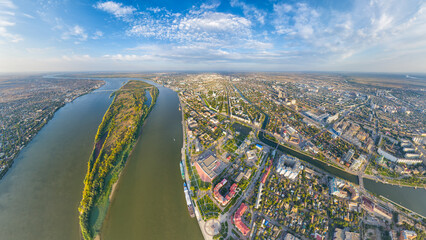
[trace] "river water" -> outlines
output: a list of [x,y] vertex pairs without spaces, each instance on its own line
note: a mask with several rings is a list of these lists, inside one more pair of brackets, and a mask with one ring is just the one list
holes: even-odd
[[[100,89],[81,97],[59,109],[48,123],[20,153],[12,167],[0,182],[0,239],[74,239],[79,239],[78,213],[77,208],[80,200],[83,183],[97,128],[112,99],[109,97],[112,91],[118,89],[127,79],[106,79],[107,83]],[[182,144],[182,135],[181,116],[178,110],[178,98],[176,93],[167,88],[159,87],[160,92],[157,102],[143,127],[141,136],[124,170],[112,201],[102,232],[103,239],[203,239],[195,219],[190,218],[186,207],[179,167],[180,151]],[[380,195],[384,196],[421,214],[426,216],[426,189],[402,188],[364,180],[366,188]]]
[[424,216],[426,216],[426,189],[422,188],[406,187],[401,187],[393,185],[385,184],[380,182],[376,182],[373,180],[364,178],[364,187],[368,190],[378,195],[381,195],[403,206]]
[[[113,90],[118,89],[128,79],[106,79],[107,83],[102,88],[81,97],[59,109],[51,120],[21,152],[10,169],[0,182],[0,239],[30,239],[75,240],[80,239],[77,208],[80,200],[89,157],[92,151],[95,134],[104,114],[112,101],[109,97]],[[112,218],[108,218],[105,238],[110,239],[150,239],[202,239],[201,232],[195,219],[190,218],[185,203],[179,167],[180,151],[182,144],[182,136],[177,94],[161,87],[158,102],[147,119],[140,139],[129,161],[117,190],[111,209]]]
[[201,232],[195,218],[190,218],[184,197],[183,184],[179,167],[179,161],[181,157],[180,149],[182,145],[182,135],[181,114],[178,109],[179,105],[177,94],[171,90],[157,85],[160,91],[157,101],[142,129],[142,134],[132,154],[128,160],[127,165],[119,182],[107,217],[104,223],[102,233],[102,239],[188,239],[202,239]]
[[107,90],[118,89],[123,81],[110,81],[100,89],[78,98],[71,103],[67,104],[56,112],[54,116],[21,152],[15,160],[13,165],[0,182],[0,239],[79,239],[79,231],[77,207],[81,198],[84,177],[87,170],[87,163],[92,150],[95,134],[105,112],[111,103],[110,94]]

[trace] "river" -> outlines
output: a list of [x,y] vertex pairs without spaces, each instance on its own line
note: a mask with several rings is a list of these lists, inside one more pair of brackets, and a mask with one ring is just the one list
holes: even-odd
[[95,134],[104,114],[111,102],[109,90],[118,89],[124,81],[109,81],[102,87],[89,94],[80,97],[58,110],[53,117],[21,152],[15,160],[13,165],[0,182],[0,227],[1,239],[74,239],[79,239],[79,231],[77,207],[81,198],[84,177],[87,170],[87,163],[92,150]]
[[[365,189],[377,195],[381,195],[403,206],[424,216],[426,216],[426,206],[425,202],[426,196],[426,189],[422,188],[416,189],[412,187],[403,187],[372,181],[374,180],[363,178]],[[359,184],[358,176],[349,173],[343,170],[331,165],[313,158],[305,154],[299,152],[289,147],[283,145],[279,145],[265,137],[263,132],[259,132],[258,137],[264,143],[274,148],[276,147],[283,152],[301,159],[316,167],[321,169],[328,173],[353,183]],[[265,114],[265,120],[262,125],[262,129],[264,130],[269,120],[269,116],[256,106],[253,104],[257,109]],[[234,87],[243,99],[251,103],[242,93],[238,88]]]
[[186,239],[203,239],[195,218],[190,218],[184,197],[183,186],[179,166],[179,162],[181,158],[182,135],[181,114],[178,109],[179,105],[177,94],[171,90],[157,85],[160,91],[157,101],[142,129],[142,134],[132,154],[128,160],[127,165],[120,180],[101,234],[102,239]]
[[[87,163],[93,148],[93,143],[97,128],[112,99],[109,97],[112,91],[118,89],[127,79],[106,79],[107,83],[101,88],[89,94],[80,97],[58,110],[54,116],[20,153],[9,170],[0,182],[0,225],[1,239],[65,239],[79,239],[78,213],[77,209],[81,196],[83,181],[87,168]],[[141,136],[124,170],[112,201],[102,232],[102,239],[202,239],[201,232],[195,219],[190,218],[186,207],[179,168],[180,152],[182,141],[181,115],[178,110],[178,98],[176,93],[169,89],[159,86],[160,93],[156,104],[146,120]],[[382,195],[421,214],[426,216],[426,193],[425,189],[402,188],[365,180],[365,187],[377,194]]]
[[393,185],[381,183],[382,182],[376,182],[373,180],[364,178],[364,187],[368,190],[378,195],[381,195],[413,211],[422,215],[422,216],[426,216],[426,189],[422,188],[406,187],[401,187]]
[[[378,195],[381,195],[403,206],[424,216],[426,216],[426,206],[425,202],[426,196],[426,189],[422,188],[416,189],[412,187],[401,187],[383,183],[364,178],[364,188]],[[302,154],[288,147],[279,144],[278,149],[285,153],[299,158],[333,175],[351,182],[358,184],[358,177],[333,166],[312,158],[304,154]],[[259,132],[259,139],[263,142],[275,148],[277,144],[264,137],[263,132]]]
[[[112,100],[109,95],[129,79],[106,79],[106,84],[98,90],[80,97],[58,110],[54,116],[20,153],[12,166],[0,182],[0,239],[14,240],[29,239],[75,240],[80,239],[77,210],[83,187],[83,182],[87,169],[87,163],[93,148],[93,143],[97,128]],[[180,151],[182,144],[181,116],[178,110],[177,94],[170,90],[161,87],[157,103],[148,117],[141,136],[123,174],[110,210],[111,214],[105,223],[108,227],[105,235],[105,239],[139,239],[143,236],[147,239],[203,239],[195,219],[190,218],[185,203],[181,176],[178,164],[181,158]]]

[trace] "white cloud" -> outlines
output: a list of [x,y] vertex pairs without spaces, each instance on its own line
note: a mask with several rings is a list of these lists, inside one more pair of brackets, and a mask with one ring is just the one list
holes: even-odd
[[231,0],[229,4],[233,7],[239,7],[243,9],[243,12],[246,17],[255,19],[256,20],[262,24],[266,23],[265,22],[265,20],[266,12],[244,2],[239,0]]
[[13,34],[7,31],[8,30],[4,27],[0,27],[0,44],[7,42],[15,43],[23,40],[23,38],[16,34]]
[[151,12],[157,13],[163,10],[162,8],[156,7],[150,7],[145,9],[148,11],[152,11]]
[[7,16],[15,16],[15,12],[14,12],[7,10],[1,10],[1,7],[0,10],[0,15]]
[[163,40],[169,40],[181,42],[208,42],[212,44],[225,43],[232,41],[238,41],[242,39],[249,39],[251,36],[251,21],[243,17],[228,13],[224,13],[208,10],[210,7],[194,9],[185,14],[172,13],[165,11],[155,15],[148,13],[142,13],[141,17],[133,21],[131,28],[126,32],[131,36],[138,36]]
[[0,0],[0,44],[9,43],[15,43],[23,40],[21,36],[17,34],[12,33],[9,31],[9,27],[11,27],[15,26],[15,23],[13,18],[16,14],[12,11],[16,9],[16,7],[11,1],[7,0]]
[[29,14],[23,13],[22,15],[30,19],[35,19],[35,17]]
[[[243,63],[253,62],[257,60],[262,60],[262,62],[267,63],[280,60],[281,61],[286,58],[290,58],[293,57],[286,53],[275,53],[269,44],[252,40],[244,46],[237,48],[233,46],[228,46],[220,45],[220,47],[212,47],[211,43],[196,42],[198,43],[176,44],[152,44],[142,45],[132,48],[126,49],[127,53],[114,54],[105,56],[116,60],[127,61],[161,60],[164,62],[183,62],[193,64],[200,62],[221,63],[230,63],[236,61]],[[242,54],[240,50],[245,48],[252,50],[255,48],[259,51],[248,51]]]
[[[419,1],[375,0],[361,0],[354,3],[353,8],[348,11],[338,11],[317,7],[313,7],[305,3],[288,4],[282,3],[274,3],[274,19],[272,23],[275,29],[275,33],[285,39],[283,46],[300,49],[306,53],[314,53],[318,59],[326,59],[331,64],[348,59],[358,54],[364,54],[370,57],[378,59],[389,50],[396,54],[399,48],[419,42],[426,34],[426,17],[424,13],[426,8],[426,3]],[[422,48],[426,48],[426,45],[422,44]],[[374,53],[368,53],[374,49]]]
[[[186,12],[174,13],[165,9],[151,8],[144,12],[140,12],[131,19],[123,19],[123,21],[129,23],[130,27],[127,31],[128,36],[135,36],[147,39],[154,39],[157,44],[141,45],[133,48],[129,48],[123,53],[105,55],[104,58],[112,59],[122,61],[130,61],[134,62],[147,60],[180,61],[190,63],[196,63],[200,61],[215,62],[228,62],[237,60],[242,61],[254,61],[254,59],[260,59],[268,61],[268,58],[277,58],[277,56],[268,51],[272,50],[273,44],[265,39],[266,34],[261,34],[255,37],[253,35],[253,22],[247,17],[229,13],[219,12],[216,10],[220,3],[214,2],[211,4],[204,4],[199,7],[194,6]],[[243,55],[241,51],[245,52]]]
[[117,17],[124,17],[133,14],[136,10],[134,7],[130,6],[123,6],[123,4],[112,1],[108,1],[104,2],[98,2],[94,7],[100,10],[102,10],[111,14],[112,14]]
[[180,30],[194,32],[221,32],[236,31],[239,33],[245,33],[250,31],[249,29],[251,22],[245,18],[241,17],[231,14],[215,12],[206,12],[201,15],[192,17],[185,18],[180,21],[179,28]]
[[320,14],[315,9],[311,8],[305,3],[299,3],[292,6],[285,4],[274,4],[274,8],[275,18],[273,22],[277,34],[284,34],[293,36],[297,36],[306,39],[312,37],[314,30],[313,28],[320,23]]
[[[172,12],[165,8],[151,7],[145,9],[144,11],[133,14],[131,18],[120,18],[130,26],[126,32],[128,36],[157,41],[160,40],[159,44],[139,46],[126,51],[142,51],[143,53],[136,53],[132,52],[128,53],[109,54],[104,56],[105,58],[123,61],[142,61],[146,59],[162,59],[166,61],[172,60],[193,61],[203,59],[209,61],[225,61],[241,57],[240,51],[250,52],[245,56],[251,60],[255,54],[263,55],[265,50],[271,50],[274,45],[270,42],[265,40],[267,33],[254,37],[253,34],[254,21],[264,24],[266,13],[242,2],[235,1],[233,4],[237,7],[241,7],[245,14],[244,16],[216,11],[220,4],[219,0],[203,4],[199,7],[195,6],[183,12]],[[94,8],[100,8],[99,3]],[[255,18],[250,17],[254,14]]]
[[[290,1],[278,0],[264,2],[255,6],[243,0],[229,0],[230,6],[221,6],[219,1],[213,1],[178,12],[153,5],[141,11],[139,7],[128,5],[116,1],[97,0],[92,7],[105,12],[122,22],[126,39],[123,43],[115,42],[119,47],[121,43],[124,49],[114,52],[97,52],[97,58],[86,55],[65,55],[54,60],[63,63],[75,64],[84,68],[102,63],[112,66],[136,66],[152,66],[151,62],[156,62],[160,66],[196,66],[200,63],[206,63],[206,67],[215,66],[259,66],[256,70],[274,67],[279,70],[335,69],[352,69],[356,66],[371,70],[376,63],[384,69],[387,63],[391,66],[407,66],[401,59],[410,60],[410,63],[418,62],[417,68],[426,71],[425,67],[419,67],[426,59],[422,54],[426,56],[426,3],[422,0],[401,1],[397,0],[355,0],[344,10],[334,8],[332,1],[328,5]],[[56,24],[53,30],[60,32],[63,39],[80,44],[88,40],[101,38],[108,33],[89,28],[93,25],[69,25],[58,18],[51,17],[50,24],[56,19]],[[23,39],[12,31],[15,25],[15,6],[11,1],[0,0],[0,43],[15,42]],[[54,50],[49,50],[49,56],[61,56],[64,52],[58,53]],[[142,45],[130,48],[126,44],[133,41]],[[27,49],[25,53],[36,55],[38,49]],[[59,2],[59,0],[42,0],[48,6],[50,1]],[[19,18],[24,19],[25,13],[16,14]],[[295,67],[287,68],[279,66]]]
[[273,49],[274,45],[272,43],[268,42],[260,41],[251,39],[244,42],[246,43],[241,47],[244,47],[250,49],[257,49],[262,50],[269,49],[269,50]]
[[200,9],[208,10],[212,10],[215,9],[220,6],[221,2],[220,4],[220,1],[212,1],[214,2],[207,3],[203,3],[200,7]]
[[85,29],[78,25],[74,25],[74,26],[69,28],[68,31],[67,31],[62,34],[62,38],[63,40],[67,40],[71,39],[75,40],[75,43],[78,43],[82,41],[86,41],[88,37],[88,35],[85,31]]
[[61,38],[64,40],[72,40],[75,42],[74,43],[78,44],[87,40],[90,39],[96,40],[102,38],[104,34],[101,30],[96,30],[93,34],[91,33],[87,33],[85,29],[79,25],[75,25],[71,27],[66,27],[62,26],[62,27],[58,29],[66,28],[67,29],[64,33],[63,31]]
[[114,54],[112,55],[104,55],[103,58],[119,61],[148,61],[155,60],[159,59],[155,56],[153,55],[145,55],[127,54]]
[[7,20],[1,19],[0,20],[0,27],[14,26],[16,24],[13,22],[11,22]]
[[47,47],[43,48],[27,48],[25,49],[27,53],[31,54],[38,55],[38,56],[43,55],[47,53],[55,51],[55,48],[53,47]]
[[62,56],[62,60],[69,61],[78,61],[83,62],[90,61],[94,60],[91,56],[87,54],[82,54],[84,55],[64,55]]
[[96,31],[95,32],[92,37],[92,39],[100,39],[104,35],[102,31],[98,30]]
[[0,7],[1,11],[3,9],[16,9],[16,7],[13,3],[12,1],[8,0],[0,0]]

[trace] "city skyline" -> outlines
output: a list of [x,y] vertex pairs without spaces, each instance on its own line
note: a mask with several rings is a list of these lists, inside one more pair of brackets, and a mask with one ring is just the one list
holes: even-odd
[[180,3],[168,1],[48,1],[0,0],[0,72],[65,71],[189,71],[349,71],[372,72],[412,72],[425,73],[426,49],[426,3],[419,1],[278,1],[250,1],[246,0],[214,1],[187,1]]

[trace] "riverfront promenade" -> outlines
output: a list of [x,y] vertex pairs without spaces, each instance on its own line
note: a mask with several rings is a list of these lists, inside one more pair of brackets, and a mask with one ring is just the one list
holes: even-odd
[[[190,195],[190,196],[194,195],[193,194],[191,190],[191,181],[189,177],[188,167],[192,167],[191,166],[187,166],[186,158],[189,157],[186,153],[190,150],[187,149],[186,139],[187,141],[186,128],[185,121],[183,111],[184,103],[179,99],[180,105],[182,118],[183,144],[181,151],[182,159],[181,158],[184,168],[184,170],[185,180],[187,184]],[[191,199],[190,199],[193,205],[196,218],[200,228],[200,230],[205,240],[213,240],[213,236],[209,235],[205,230],[205,227],[206,223],[202,218],[202,216],[199,210],[199,208],[196,204],[191,198]]]

